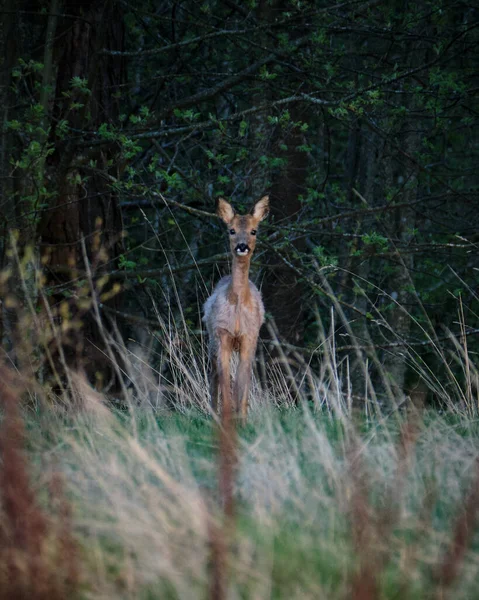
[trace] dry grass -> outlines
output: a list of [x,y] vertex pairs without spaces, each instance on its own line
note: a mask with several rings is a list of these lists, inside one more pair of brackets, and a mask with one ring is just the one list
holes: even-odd
[[[268,371],[260,360],[259,371],[268,374],[266,390],[254,380],[248,424],[238,430],[234,478],[234,509],[225,521],[218,470],[220,440],[218,424],[209,411],[204,340],[190,333],[185,322],[165,321],[159,317],[147,343],[123,344],[119,335],[102,334],[122,365],[124,385],[121,397],[112,401],[90,387],[80,374],[68,372],[63,396],[54,403],[35,387],[4,370],[3,409],[0,482],[0,597],[36,600],[77,597],[94,599],[243,598],[362,600],[389,599],[474,598],[479,582],[479,549],[476,528],[479,499],[477,403],[473,382],[479,380],[465,343],[452,345],[453,360],[464,365],[465,387],[447,363],[440,379],[418,359],[414,366],[420,376],[450,410],[443,413],[397,410],[393,401],[385,412],[372,381],[367,375],[366,415],[353,410],[355,390],[349,376],[349,362],[338,360],[335,337],[324,333],[320,343],[324,358],[318,373],[300,353],[280,354],[291,368]],[[35,399],[28,410],[18,411],[23,390]],[[291,399],[293,395],[302,399],[298,407]],[[379,372],[379,383],[388,376]],[[367,360],[379,364],[372,354]]]
[[2,367],[0,374],[2,385],[1,395],[4,411],[0,439],[0,598],[7,600],[61,600],[75,596],[80,584],[79,564],[77,554],[78,546],[73,537],[70,504],[65,497],[63,489],[63,477],[57,472],[51,471],[44,480],[49,492],[46,506],[39,503],[39,493],[32,488],[29,475],[29,466],[23,454],[26,435],[20,407],[21,392],[24,388],[23,382],[8,369]]
[[[84,407],[73,415],[28,417],[30,432],[29,449],[36,492],[44,478],[40,465],[53,460],[58,466],[73,513],[74,535],[81,549],[74,567],[84,575],[84,598],[199,598],[203,597],[286,598],[432,598],[470,598],[479,574],[479,558],[475,528],[477,500],[476,462],[479,457],[478,434],[472,421],[426,414],[415,426],[392,419],[381,425],[338,418],[306,408],[286,411],[255,409],[247,426],[239,431],[239,463],[236,481],[237,521],[229,541],[215,535],[223,529],[217,485],[217,438],[211,418],[196,411],[186,414],[138,408],[132,414],[114,413],[81,378],[73,377],[77,400],[82,399]],[[228,572],[226,594],[220,597],[210,583],[217,567]],[[40,493],[37,512],[46,500]],[[28,502],[38,505],[30,493]],[[221,558],[220,567],[212,556]]]

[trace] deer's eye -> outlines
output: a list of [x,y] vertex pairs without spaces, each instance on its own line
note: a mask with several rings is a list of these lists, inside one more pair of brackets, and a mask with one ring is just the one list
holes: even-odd
[[232,235],[235,235],[236,232],[235,229],[230,229],[229,233]]
[[252,231],[251,229],[251,235],[255,236],[257,232],[254,228]]

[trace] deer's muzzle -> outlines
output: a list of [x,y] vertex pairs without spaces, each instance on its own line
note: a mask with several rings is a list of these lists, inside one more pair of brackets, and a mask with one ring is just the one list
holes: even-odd
[[243,243],[238,243],[235,249],[236,254],[240,256],[244,256],[248,254],[249,254],[250,250],[249,246],[247,244]]

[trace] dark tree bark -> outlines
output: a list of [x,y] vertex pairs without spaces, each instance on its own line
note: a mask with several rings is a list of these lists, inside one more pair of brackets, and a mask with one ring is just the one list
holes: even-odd
[[[287,150],[281,152],[280,156],[288,162],[285,168],[279,175],[273,177],[273,184],[271,188],[271,215],[276,225],[293,223],[300,218],[302,207],[300,197],[305,195],[306,189],[306,179],[308,170],[307,155],[296,148],[304,144],[304,140],[300,131],[296,127],[291,130],[286,138],[281,141],[287,145]],[[263,287],[266,308],[273,314],[280,334],[282,338],[294,344],[302,341],[305,327],[304,316],[305,288],[298,280],[297,274],[285,265],[268,271]],[[292,106],[290,110],[292,121],[300,121],[304,116],[299,107]],[[303,251],[305,247],[304,240],[292,242],[291,246],[285,252]],[[272,260],[278,265],[278,258],[272,255]]]
[[[398,341],[403,342],[404,346],[394,347],[387,352],[384,363],[386,372],[393,390],[394,396],[398,402],[402,400],[404,394],[406,381],[408,351],[407,346],[411,331],[411,315],[415,302],[415,295],[412,289],[414,261],[414,254],[410,252],[399,253],[397,259],[398,263],[395,272],[394,278],[390,278],[389,291],[395,302],[388,319],[391,330]],[[416,221],[416,215],[414,210],[407,206],[396,211],[388,228],[391,238],[398,240],[402,247],[406,248],[413,238]],[[417,196],[417,168],[411,166],[400,174],[405,183],[401,197],[401,202],[408,202],[414,200]],[[419,135],[412,123],[407,119],[403,128],[410,131],[404,136],[403,144],[406,152],[413,157],[420,147]]]
[[[0,220],[2,224],[0,231],[0,269],[6,269],[9,263],[7,252],[9,241],[9,232],[16,227],[16,214],[13,193],[13,179],[9,176],[11,171],[9,150],[12,146],[12,133],[6,125],[11,118],[12,94],[11,90],[12,70],[17,58],[17,25],[18,15],[15,11],[15,2],[11,0],[5,0],[0,6],[5,12],[0,24],[0,42],[4,59],[0,71],[0,104],[1,108],[0,141]],[[0,341],[7,350],[11,350],[15,317],[14,313],[2,301],[0,311]],[[0,290],[0,295],[6,295],[8,289],[11,293],[12,281],[4,283],[4,289]]]
[[[116,122],[120,110],[114,93],[125,79],[125,70],[121,57],[102,56],[99,51],[106,45],[113,50],[122,50],[124,36],[121,9],[117,3],[89,2],[69,9],[78,11],[79,20],[64,24],[61,39],[55,48],[56,70],[56,88],[50,141],[55,145],[55,151],[48,160],[47,175],[59,191],[48,210],[44,212],[38,227],[38,234],[41,240],[41,258],[46,272],[46,286],[53,286],[63,291],[49,296],[51,306],[57,307],[66,299],[62,292],[70,287],[75,288],[76,270],[85,271],[88,267],[95,273],[102,272],[105,264],[113,265],[121,250],[122,221],[117,196],[111,189],[109,175],[119,176],[120,167],[108,165],[114,151],[107,148],[85,157],[72,141],[60,139],[55,132],[55,124],[68,118],[73,129],[98,129],[102,123]],[[114,375],[104,333],[100,330],[94,310],[84,311],[70,301],[70,316],[81,320],[84,326],[67,336],[64,352],[70,367],[85,369],[91,379],[100,384],[111,381]],[[71,97],[73,78],[85,80],[90,91],[86,93],[77,92],[75,97]],[[71,105],[73,100],[84,104],[83,108],[72,114]],[[97,303],[108,289],[95,290]],[[92,160],[96,164],[93,170],[88,167]]]

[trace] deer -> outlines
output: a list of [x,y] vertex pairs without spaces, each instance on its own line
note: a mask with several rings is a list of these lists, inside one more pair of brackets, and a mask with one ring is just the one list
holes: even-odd
[[232,273],[220,280],[205,303],[203,320],[205,323],[209,340],[211,409],[217,415],[220,395],[222,402],[222,412],[226,411],[231,415],[232,409],[230,363],[233,352],[239,353],[239,361],[233,393],[234,409],[244,422],[248,412],[248,398],[253,360],[255,355],[260,328],[264,321],[265,311],[260,291],[249,279],[250,262],[255,248],[259,223],[267,217],[269,210],[269,196],[265,195],[255,203],[249,214],[241,215],[237,214],[230,203],[223,198],[217,199],[216,214],[227,226],[232,257]]

